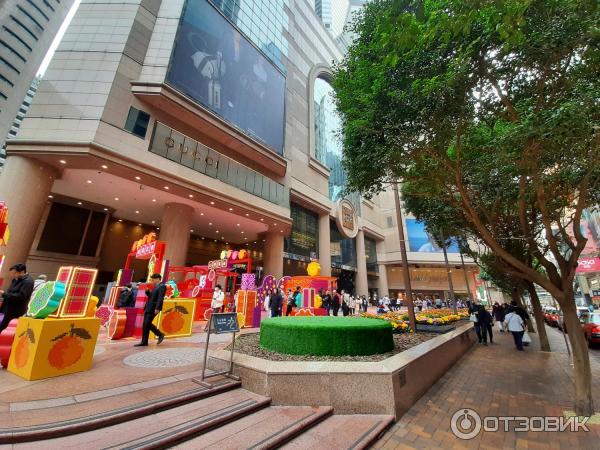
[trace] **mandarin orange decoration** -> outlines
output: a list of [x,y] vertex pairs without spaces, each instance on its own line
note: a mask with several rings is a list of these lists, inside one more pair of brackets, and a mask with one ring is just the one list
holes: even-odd
[[83,340],[87,340],[92,338],[87,330],[83,328],[75,328],[73,322],[69,332],[62,333],[51,340],[54,344],[48,354],[48,360],[51,366],[57,369],[61,370],[78,362],[84,354],[85,349],[82,344]]
[[20,334],[17,345],[15,349],[15,365],[17,368],[21,368],[25,367],[28,361],[29,357],[29,343],[35,343],[35,336],[33,330],[28,327],[24,332]]
[[185,315],[189,314],[188,310],[185,307],[176,305],[174,307],[166,311],[162,319],[161,324],[162,331],[163,331],[167,334],[174,334],[178,332],[182,329],[185,324],[184,313]]

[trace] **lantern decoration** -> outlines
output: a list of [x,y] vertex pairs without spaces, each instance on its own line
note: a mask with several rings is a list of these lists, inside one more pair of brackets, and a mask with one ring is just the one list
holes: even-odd
[[307,267],[307,271],[308,275],[312,277],[319,276],[321,271],[321,267],[319,263],[317,261],[313,261],[309,263]]
[[244,249],[240,249],[238,253],[238,258],[241,260],[243,260],[247,258],[248,256],[248,252]]

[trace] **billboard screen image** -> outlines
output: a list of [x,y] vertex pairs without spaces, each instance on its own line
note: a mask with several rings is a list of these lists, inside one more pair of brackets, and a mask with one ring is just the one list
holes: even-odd
[[[415,219],[406,219],[405,221],[407,232],[409,248],[409,251],[414,252],[442,253],[442,248],[438,246],[432,236],[427,233],[424,223],[420,222]],[[459,249],[457,244],[454,241],[447,249],[447,253],[459,253]]]
[[207,0],[187,1],[178,29],[175,44],[166,78],[167,83],[190,98],[206,107],[229,122],[248,135],[279,153],[283,154],[284,127],[285,77],[226,19],[207,1]]

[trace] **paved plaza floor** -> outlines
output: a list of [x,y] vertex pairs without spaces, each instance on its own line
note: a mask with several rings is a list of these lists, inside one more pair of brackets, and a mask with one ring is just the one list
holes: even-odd
[[[600,448],[600,419],[588,424],[589,432],[544,433],[540,432],[481,432],[473,440],[460,440],[451,433],[450,420],[456,411],[466,408],[474,409],[480,416],[561,416],[572,409],[573,386],[571,370],[563,338],[558,330],[547,328],[554,353],[541,353],[534,334],[534,343],[524,352],[515,351],[510,334],[497,335],[495,345],[474,347],[413,406],[374,446],[379,449],[425,449],[472,448],[487,449],[510,448],[592,449]],[[110,341],[103,337],[99,339],[92,369],[86,372],[38,381],[28,382],[4,370],[0,371],[0,421],[3,429],[48,423],[101,413],[119,407],[186,392],[198,387],[190,380],[201,373],[205,335],[198,324],[196,333],[191,337],[165,341],[160,347],[153,344],[144,349],[134,348],[135,340]],[[591,351],[596,408],[600,410],[600,348]],[[211,340],[210,348],[217,349],[227,345],[232,336],[226,335]]]
[[[495,344],[486,346],[478,345],[470,351],[411,408],[383,437],[374,447],[378,449],[554,449],[600,449],[600,421],[597,416],[593,418],[594,424],[588,423],[589,432],[481,432],[471,440],[461,440],[453,435],[451,429],[451,419],[456,411],[466,408],[474,410],[481,416],[561,416],[572,409],[573,387],[571,370],[563,338],[559,331],[547,327],[553,352],[549,353],[540,352],[537,338],[532,334],[534,342],[523,352],[516,352],[510,334],[502,333],[495,337]],[[600,350],[594,349],[591,353],[594,395],[596,410],[600,410]]]

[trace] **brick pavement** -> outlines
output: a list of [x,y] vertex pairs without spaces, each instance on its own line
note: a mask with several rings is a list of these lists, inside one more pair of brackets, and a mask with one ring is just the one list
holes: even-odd
[[[540,352],[536,337],[532,335],[534,342],[523,352],[516,352],[511,336],[503,333],[496,337],[496,344],[489,346],[475,346],[421,398],[373,447],[379,449],[536,449],[600,449],[600,425],[589,425],[590,432],[559,432],[555,433],[529,432],[481,432],[471,440],[460,440],[451,433],[450,419],[457,410],[470,407],[482,416],[561,416],[572,408],[573,384],[568,358],[560,344],[562,337],[552,330],[551,342],[559,352],[547,353]],[[593,383],[596,411],[600,410],[600,377],[595,377]],[[591,360],[593,374],[600,374],[600,360],[595,353]]]

